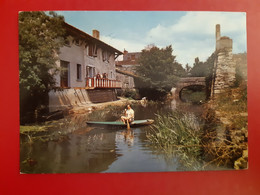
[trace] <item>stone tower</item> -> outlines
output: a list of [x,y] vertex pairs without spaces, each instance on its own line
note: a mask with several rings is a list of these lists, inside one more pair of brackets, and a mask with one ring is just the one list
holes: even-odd
[[231,38],[225,36],[221,37],[220,26],[218,23],[216,26],[216,55],[217,55],[214,66],[214,70],[215,75],[213,75],[214,80],[213,83],[212,96],[223,93],[233,85],[235,80],[235,63],[233,62],[232,45],[232,39],[229,39]]

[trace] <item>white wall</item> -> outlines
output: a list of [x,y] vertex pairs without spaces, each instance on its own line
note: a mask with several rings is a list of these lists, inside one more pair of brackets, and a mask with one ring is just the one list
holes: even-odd
[[[96,70],[95,72],[100,74],[107,73],[109,79],[116,79],[115,64],[115,58],[114,60],[115,55],[114,53],[110,55],[109,62],[107,62],[103,61],[102,56],[102,48],[98,48],[97,53],[97,57],[92,57],[87,55],[87,49],[85,48],[85,44],[80,44],[79,46],[72,43],[71,46],[65,46],[60,49],[60,53],[58,55],[60,60],[69,62],[69,73],[68,78],[69,80],[68,87],[85,87],[86,83],[86,66],[94,66]],[[81,64],[81,79],[77,81],[77,64]],[[56,86],[60,88],[60,74],[59,74],[55,76],[56,82]],[[57,61],[57,66],[60,67],[60,61]]]

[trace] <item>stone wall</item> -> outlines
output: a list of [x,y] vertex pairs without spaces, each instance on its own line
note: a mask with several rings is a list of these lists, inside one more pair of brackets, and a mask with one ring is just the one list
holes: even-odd
[[224,92],[234,84],[235,80],[236,68],[235,64],[233,60],[232,48],[225,48],[223,49],[216,52],[218,52],[217,55],[215,71],[214,91],[214,94],[218,94]]
[[116,100],[115,90],[113,89],[99,89],[101,90],[96,89],[92,90],[80,89],[75,89],[72,88],[68,89],[63,89],[51,90],[49,93],[49,112],[53,112],[59,110],[63,110],[75,107],[88,105],[92,103],[96,103],[114,101]]
[[216,51],[215,51],[217,55],[214,66],[213,85],[212,93],[211,96],[225,92],[233,85],[236,79],[236,64],[233,60],[233,55],[232,51],[233,43],[232,39],[226,36],[220,37],[220,24],[216,25]]
[[[128,89],[133,89],[135,88],[134,79],[133,77],[119,73],[120,72],[116,72],[116,79],[121,81],[122,83],[122,88],[123,90]],[[123,65],[120,67],[121,66],[116,67],[120,70],[129,72],[134,73],[135,71],[135,67],[137,66],[133,65]]]

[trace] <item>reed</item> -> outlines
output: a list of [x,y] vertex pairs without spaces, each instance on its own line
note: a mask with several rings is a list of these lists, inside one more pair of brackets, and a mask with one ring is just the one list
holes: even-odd
[[162,115],[158,114],[154,125],[151,127],[151,131],[147,131],[147,137],[154,147],[160,150],[169,155],[176,155],[181,163],[185,168],[187,170],[200,170],[202,167],[202,160],[201,156],[202,152],[202,148],[200,142],[202,133],[201,132],[199,123],[195,115],[191,114],[177,112],[173,112],[167,115]]

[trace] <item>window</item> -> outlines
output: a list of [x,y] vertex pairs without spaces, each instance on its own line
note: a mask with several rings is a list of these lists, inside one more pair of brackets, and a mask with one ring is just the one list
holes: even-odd
[[81,64],[77,64],[77,80],[81,80],[81,74],[82,76],[81,71]]
[[79,39],[75,39],[75,45],[79,46],[80,44],[80,43]]
[[87,47],[88,51],[87,52],[88,56],[93,56],[93,47],[94,46],[90,45]]
[[102,54],[103,61],[109,62],[110,53],[106,51],[103,51]]
[[95,67],[90,66],[86,66],[86,78],[93,78],[95,75]]
[[60,86],[65,88],[68,87],[69,87],[69,71],[70,63],[66,61],[62,61],[61,59],[60,64],[61,68],[60,79]]
[[65,46],[70,47],[70,41],[68,37],[65,39],[64,45],[65,43]]
[[97,49],[96,45],[90,44],[87,46],[87,55],[89,56],[96,57],[97,55]]

